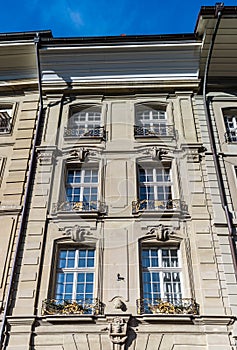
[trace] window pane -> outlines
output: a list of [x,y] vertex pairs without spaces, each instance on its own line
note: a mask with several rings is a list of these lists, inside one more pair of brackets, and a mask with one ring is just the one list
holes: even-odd
[[77,293],[81,294],[82,296],[84,292],[84,289],[85,285],[81,283],[78,283],[77,286]]
[[86,259],[84,258],[80,258],[78,262],[78,267],[80,267],[81,268],[86,266]]
[[94,274],[92,273],[87,273],[86,276],[86,281],[89,282],[93,282]]
[[140,169],[139,172],[139,174],[140,178],[139,176],[140,182],[145,182],[146,181],[145,170],[144,169]]
[[78,273],[78,279],[77,277],[78,282],[83,282],[84,284],[85,280],[85,273]]
[[144,267],[148,267],[150,266],[149,251],[148,249],[144,249],[142,252],[142,266]]

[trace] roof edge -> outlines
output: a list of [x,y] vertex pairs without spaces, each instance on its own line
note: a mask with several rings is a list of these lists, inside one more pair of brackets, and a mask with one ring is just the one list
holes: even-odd
[[41,38],[51,38],[53,37],[52,32],[51,30],[41,30],[37,31],[33,31],[17,32],[0,33],[0,41],[9,41],[28,40],[32,40],[39,34]]

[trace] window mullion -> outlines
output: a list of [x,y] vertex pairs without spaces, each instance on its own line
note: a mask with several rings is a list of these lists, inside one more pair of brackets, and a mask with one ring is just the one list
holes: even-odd
[[160,289],[161,299],[165,298],[164,297],[164,280],[163,282],[164,276],[164,271],[162,259],[162,249],[160,249],[159,248],[158,253],[159,269],[160,267],[159,271],[160,285]]
[[75,252],[75,257],[73,273],[73,286],[72,299],[76,299],[76,296],[77,282],[78,269],[77,266],[78,268],[78,263],[79,251],[77,248]]
[[233,116],[232,119],[233,125],[236,133],[237,124],[237,120],[236,116]]
[[81,176],[80,191],[80,202],[83,202],[84,188],[84,183],[85,173],[85,169],[81,169]]

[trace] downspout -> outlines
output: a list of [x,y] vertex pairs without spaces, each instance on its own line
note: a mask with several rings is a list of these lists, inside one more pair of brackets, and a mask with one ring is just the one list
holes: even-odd
[[235,276],[237,282],[237,258],[235,242],[232,216],[229,210],[227,200],[224,184],[223,178],[221,170],[219,158],[215,142],[213,127],[211,119],[210,105],[210,100],[207,96],[207,83],[209,68],[212,56],[213,49],[217,33],[222,15],[222,11],[224,7],[224,3],[216,3],[216,11],[215,15],[217,18],[210,44],[207,58],[205,68],[203,84],[203,96],[204,106],[207,124],[208,131],[210,138],[210,145],[213,157],[217,178],[218,185],[220,193],[221,203],[223,210],[224,210],[228,227],[228,236],[234,268]]
[[11,299],[14,288],[16,272],[18,256],[19,254],[23,236],[24,231],[24,227],[26,223],[27,211],[29,203],[30,195],[30,191],[33,177],[35,161],[36,161],[36,147],[39,135],[40,127],[43,111],[43,101],[42,92],[41,75],[39,54],[40,40],[39,32],[34,39],[35,48],[36,54],[36,60],[38,81],[39,101],[39,106],[36,120],[35,129],[35,134],[33,139],[32,150],[29,163],[29,167],[28,176],[26,184],[25,194],[23,203],[22,208],[21,217],[21,221],[19,229],[18,236],[16,244],[16,248],[13,261],[12,270],[9,283],[2,321],[0,331],[0,349],[3,349],[4,344],[5,340],[5,332],[7,324],[7,320],[8,312],[10,308],[12,300]]

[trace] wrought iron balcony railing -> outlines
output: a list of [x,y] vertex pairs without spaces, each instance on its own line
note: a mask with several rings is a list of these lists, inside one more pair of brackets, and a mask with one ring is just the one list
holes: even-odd
[[137,302],[137,313],[140,314],[190,314],[195,315],[199,314],[199,305],[193,299],[189,298],[177,299],[173,297],[169,298],[167,298],[155,300],[149,299],[138,299]]
[[173,125],[169,125],[159,124],[155,126],[146,127],[134,125],[134,136],[137,137],[174,137],[175,133],[175,130]]
[[97,126],[99,127],[89,128],[83,128],[69,127],[65,127],[64,130],[64,137],[69,138],[94,138],[105,139],[105,130],[103,126],[101,127]]
[[98,201],[89,201],[91,202],[85,201],[79,201],[75,202],[71,201],[65,201],[63,202],[54,203],[53,206],[53,213],[62,212],[97,212],[102,214],[103,213],[105,214],[107,211],[107,207],[104,202]]
[[132,213],[135,214],[141,211],[175,211],[173,210],[185,211],[187,210],[186,205],[179,199],[159,200],[149,200],[146,199],[142,200],[132,201]]
[[225,141],[228,142],[235,142],[233,143],[237,142],[237,130],[228,130],[227,132],[226,130],[225,137]]
[[99,315],[103,314],[103,304],[97,299],[72,300],[63,300],[47,299],[43,301],[42,306],[42,315],[87,315],[85,314],[92,315]]
[[0,126],[0,134],[5,134],[10,133],[11,127],[10,123],[9,125],[5,126]]

